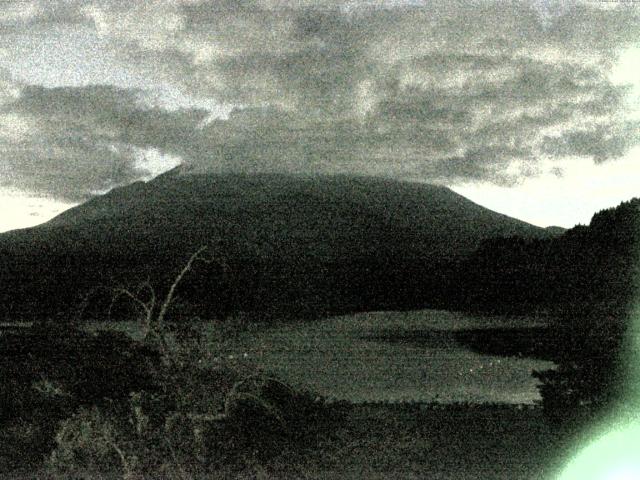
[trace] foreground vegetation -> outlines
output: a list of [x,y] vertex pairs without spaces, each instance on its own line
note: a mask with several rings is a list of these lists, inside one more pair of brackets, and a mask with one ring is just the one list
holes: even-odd
[[190,322],[178,324],[169,320],[168,314],[177,288],[196,262],[211,262],[202,249],[197,251],[178,274],[165,295],[159,296],[149,283],[143,283],[134,291],[121,286],[114,289],[114,302],[121,296],[128,297],[139,309],[143,337],[134,340],[119,332],[88,333],[71,323],[38,323],[31,331],[2,334],[0,421],[3,443],[11,446],[3,457],[5,474],[29,463],[37,469],[42,463],[47,479],[116,477],[125,479],[156,478],[187,479],[210,476],[221,469],[241,471],[256,462],[260,463],[289,450],[303,449],[314,440],[315,428],[328,423],[323,400],[296,390],[262,372],[239,369],[222,362],[212,365],[206,361],[199,331]]
[[[351,404],[346,402],[328,403],[320,396],[291,387],[235,355],[227,355],[230,339],[240,346],[247,334],[268,343],[287,331],[293,344],[302,339],[291,324],[271,329],[271,336],[237,321],[204,328],[196,323],[175,325],[154,306],[153,294],[140,304],[141,319],[132,335],[110,329],[105,331],[52,324],[38,324],[31,329],[1,336],[3,385],[0,472],[2,478],[82,479],[205,478],[483,478],[546,478],[545,473],[556,457],[561,436],[545,422],[539,409],[514,405],[410,403]],[[397,341],[424,341],[424,316],[432,316],[430,326],[450,327],[453,316],[438,312],[424,312],[420,315],[404,313],[381,322],[380,315],[365,316],[364,324],[339,318],[340,341],[392,345]],[[416,363],[429,364],[422,344],[409,347]],[[334,349],[334,345],[311,329],[319,347]],[[463,316],[456,324],[464,334],[474,321]],[[299,356],[305,352],[287,352]]]
[[[328,409],[328,419],[315,433],[315,440],[303,447],[281,443],[279,451],[267,456],[246,456],[241,466],[228,463],[217,466],[195,478],[230,479],[326,479],[333,478],[356,479],[369,478],[374,479],[421,478],[446,479],[551,479],[570,454],[567,437],[544,422],[540,409],[520,409],[513,406],[487,405],[417,405],[380,403],[355,405],[335,404]],[[9,466],[8,455],[0,458],[5,462],[2,479],[39,479],[83,478],[78,471],[52,474],[51,469],[38,462]],[[101,472],[85,478],[123,478],[121,470],[105,471],[103,463]],[[146,478],[181,478],[167,471],[164,477],[148,474]],[[93,455],[93,462],[106,458]],[[91,417],[90,412],[83,412],[85,418]]]
[[201,367],[196,350],[171,347],[173,358],[110,331],[92,335],[70,328],[63,336],[59,330],[37,330],[30,332],[3,336],[1,417],[4,473],[26,466],[38,467],[43,461],[51,478],[98,478],[103,472],[116,473],[119,478],[139,478],[143,472],[154,478],[191,478],[216,470],[222,466],[241,470],[248,464],[269,458],[289,446],[300,448],[313,441],[314,426],[327,423],[323,400],[302,392],[295,391],[276,379],[257,371],[243,370],[224,364]]

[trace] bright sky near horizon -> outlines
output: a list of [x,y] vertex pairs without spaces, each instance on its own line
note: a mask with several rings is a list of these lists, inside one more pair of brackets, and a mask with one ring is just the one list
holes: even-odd
[[145,2],[58,0],[8,0],[0,13],[0,231],[31,226],[46,221],[67,208],[121,184],[150,178],[183,162],[202,170],[219,171],[364,174],[444,184],[481,205],[541,226],[586,224],[594,212],[640,195],[640,5],[575,1],[410,1],[275,1],[150,0]]

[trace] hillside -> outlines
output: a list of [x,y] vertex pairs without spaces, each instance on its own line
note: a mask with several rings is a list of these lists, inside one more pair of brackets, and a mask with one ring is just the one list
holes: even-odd
[[460,264],[456,282],[462,295],[455,301],[471,310],[495,312],[524,313],[534,311],[544,311],[570,319],[588,316],[615,317],[624,316],[632,299],[638,272],[638,242],[640,238],[640,198],[635,198],[616,207],[603,210],[594,214],[589,225],[579,225],[558,236],[545,239],[504,238],[487,240]]
[[148,278],[170,278],[191,253],[203,245],[211,245],[210,251],[229,266],[223,282],[220,269],[210,268],[190,288],[200,303],[218,303],[217,309],[267,310],[272,309],[298,310],[322,308],[332,311],[368,309],[396,303],[413,307],[428,303],[429,286],[444,276],[442,266],[471,253],[483,240],[500,236],[549,237],[548,231],[483,208],[444,187],[366,177],[329,176],[305,177],[278,175],[224,175],[184,173],[179,167],[146,183],[139,182],[115,190],[61,214],[43,226],[0,234],[0,253],[4,265],[2,282],[3,316],[47,315],[74,305],[80,293],[100,284],[132,284]]

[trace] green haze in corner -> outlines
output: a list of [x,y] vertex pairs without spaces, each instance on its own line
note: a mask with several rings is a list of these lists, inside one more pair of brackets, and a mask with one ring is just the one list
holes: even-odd
[[559,480],[634,480],[640,478],[640,294],[640,276],[637,272],[640,268],[640,248],[636,245],[635,266],[635,301],[629,317],[629,326],[622,354],[625,360],[623,364],[626,371],[626,382],[622,397],[616,406],[611,409],[608,419],[583,436],[585,443],[577,446],[579,451],[569,462],[559,477]]

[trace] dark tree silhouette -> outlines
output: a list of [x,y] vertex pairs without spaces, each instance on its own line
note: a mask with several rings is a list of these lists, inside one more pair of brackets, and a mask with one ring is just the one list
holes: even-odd
[[527,314],[548,314],[555,332],[554,359],[559,366],[556,371],[536,372],[535,376],[542,381],[541,390],[546,411],[556,420],[573,417],[572,412],[587,417],[602,411],[623,395],[626,387],[623,368],[625,335],[629,327],[630,311],[637,289],[639,276],[640,226],[640,199],[633,199],[616,207],[595,213],[589,226],[577,226],[557,238],[534,240],[525,240],[517,237],[496,239],[485,242],[478,250],[459,265],[453,284],[458,287],[450,296],[450,306],[472,311]]

